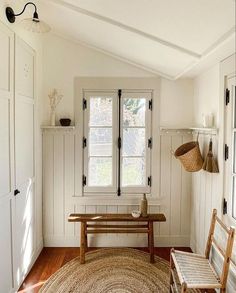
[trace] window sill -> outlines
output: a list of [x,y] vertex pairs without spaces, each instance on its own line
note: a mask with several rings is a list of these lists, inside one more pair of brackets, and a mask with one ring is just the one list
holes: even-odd
[[[82,196],[78,195],[75,195],[72,197],[74,202],[81,204],[90,205],[139,205],[142,198],[142,194],[130,195],[124,195],[118,196],[113,194],[109,195],[94,194],[90,195],[86,194]],[[147,194],[147,198],[148,202],[149,205],[160,206],[160,198],[152,196],[149,194]]]

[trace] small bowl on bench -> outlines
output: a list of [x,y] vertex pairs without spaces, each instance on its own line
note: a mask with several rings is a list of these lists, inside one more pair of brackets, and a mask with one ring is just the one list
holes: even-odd
[[133,210],[135,211],[131,211],[133,212],[131,213],[134,218],[139,218],[141,214],[141,212],[137,210]]

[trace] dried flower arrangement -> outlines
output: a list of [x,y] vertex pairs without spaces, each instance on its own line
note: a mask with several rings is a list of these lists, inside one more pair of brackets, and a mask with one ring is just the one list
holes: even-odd
[[50,119],[51,121],[51,126],[55,126],[55,113],[57,105],[58,105],[61,100],[63,96],[63,95],[58,93],[57,89],[53,89],[51,92],[51,94],[50,92],[48,96],[49,98],[49,102],[51,110],[51,115]]

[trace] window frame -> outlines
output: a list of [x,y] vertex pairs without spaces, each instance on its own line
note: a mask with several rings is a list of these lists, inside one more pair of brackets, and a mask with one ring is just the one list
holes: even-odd
[[[121,186],[121,193],[127,194],[134,193],[134,194],[149,193],[151,192],[151,187],[148,183],[148,177],[151,176],[151,149],[148,145],[148,139],[151,138],[152,134],[152,114],[149,108],[148,104],[151,99],[152,101],[152,92],[150,91],[132,91],[124,90],[122,92],[121,105],[121,109],[123,109],[123,102],[126,97],[126,96],[132,98],[140,98],[141,94],[145,94],[146,103],[145,124],[145,141],[146,145],[145,150],[146,163],[145,182],[145,186],[137,186],[133,185],[133,186],[122,187],[122,183]],[[122,142],[124,141],[123,134],[123,130],[125,127],[124,128],[122,124],[121,129],[121,134]],[[121,124],[123,121],[123,110],[121,110]],[[121,172],[120,170],[121,178],[121,182],[122,180],[122,162],[121,165]],[[122,148],[121,150],[121,162],[122,160]],[[149,111],[151,113],[148,115]]]
[[[87,105],[83,112],[83,134],[87,141],[87,146],[83,150],[83,173],[86,177],[86,184],[83,188],[83,194],[87,196],[92,195],[99,195],[103,194],[110,195],[117,195],[118,179],[118,161],[119,157],[118,155],[119,151],[117,146],[118,132],[119,132],[118,125],[119,118],[118,103],[118,90],[105,90],[97,89],[99,90],[91,89],[93,90],[87,89],[89,90],[83,90],[83,98],[86,99],[86,103]],[[89,136],[89,127],[90,99],[93,95],[91,94],[112,97],[113,101],[113,105],[112,109],[113,113],[113,123],[112,132],[113,136],[112,140],[113,144],[112,148],[113,154],[113,182],[112,186],[108,187],[102,186],[88,186],[89,175],[88,172],[88,168]],[[146,101],[146,113],[151,112],[145,115],[145,125],[146,135],[145,139],[146,145],[146,150],[145,154],[146,160],[146,175],[145,186],[135,186],[121,187],[121,195],[132,195],[130,194],[138,195],[144,193],[151,194],[151,186],[148,185],[148,177],[151,176],[151,148],[147,147],[148,139],[152,137],[152,112],[149,108],[149,102],[153,97],[153,90],[139,90],[122,90],[121,103],[121,136],[123,139],[122,135],[123,127],[122,128],[123,116],[123,100],[125,95],[130,95],[134,96],[138,98],[145,98],[139,96],[144,93]],[[120,175],[122,181],[122,162],[120,168],[121,168]],[[120,153],[122,154],[122,148]]]
[[117,100],[112,101],[112,170],[113,174],[112,179],[112,185],[107,187],[101,186],[89,186],[88,183],[89,178],[88,169],[88,163],[89,155],[88,157],[89,147],[89,123],[90,103],[90,99],[92,94],[96,95],[99,93],[104,97],[110,97],[114,98],[118,93],[114,91],[107,91],[97,90],[99,91],[91,90],[86,91],[84,93],[84,99],[86,99],[87,103],[86,109],[84,109],[83,122],[84,120],[84,136],[87,141],[87,145],[83,150],[83,173],[86,177],[87,184],[83,187],[84,193],[116,193],[117,177],[117,170],[113,167],[116,165],[117,157],[117,149],[115,143],[116,136],[117,130],[117,124],[118,118],[115,110],[117,106],[116,107]]
[[[236,207],[236,195],[233,194],[233,183],[234,177],[236,181],[236,164],[234,168],[234,163],[236,160],[236,152],[234,149],[234,135],[236,139],[236,74],[226,79],[226,87],[229,91],[229,102],[226,106],[225,102],[224,134],[224,145],[228,145],[228,159],[224,161],[224,190],[225,198],[227,202],[227,214],[232,222],[235,224],[236,222],[236,212],[234,215],[233,210],[235,204]],[[235,197],[235,201],[233,204],[233,197]]]

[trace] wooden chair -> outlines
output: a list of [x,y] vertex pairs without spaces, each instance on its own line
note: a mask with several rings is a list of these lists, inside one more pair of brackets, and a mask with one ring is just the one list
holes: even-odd
[[[170,292],[174,293],[177,292],[187,292],[188,289],[194,289],[198,290],[202,289],[207,291],[211,289],[219,289],[221,293],[226,292],[226,285],[229,269],[230,262],[233,246],[235,230],[233,227],[229,228],[217,217],[217,212],[214,208],[205,252],[205,256],[197,254],[184,252],[175,250],[172,248],[171,252],[170,261]],[[217,274],[211,263],[210,258],[209,259],[212,246],[216,248],[223,257],[223,265],[222,270],[220,275]],[[216,223],[218,223],[227,234],[226,248],[221,247],[214,236],[214,234]]]

